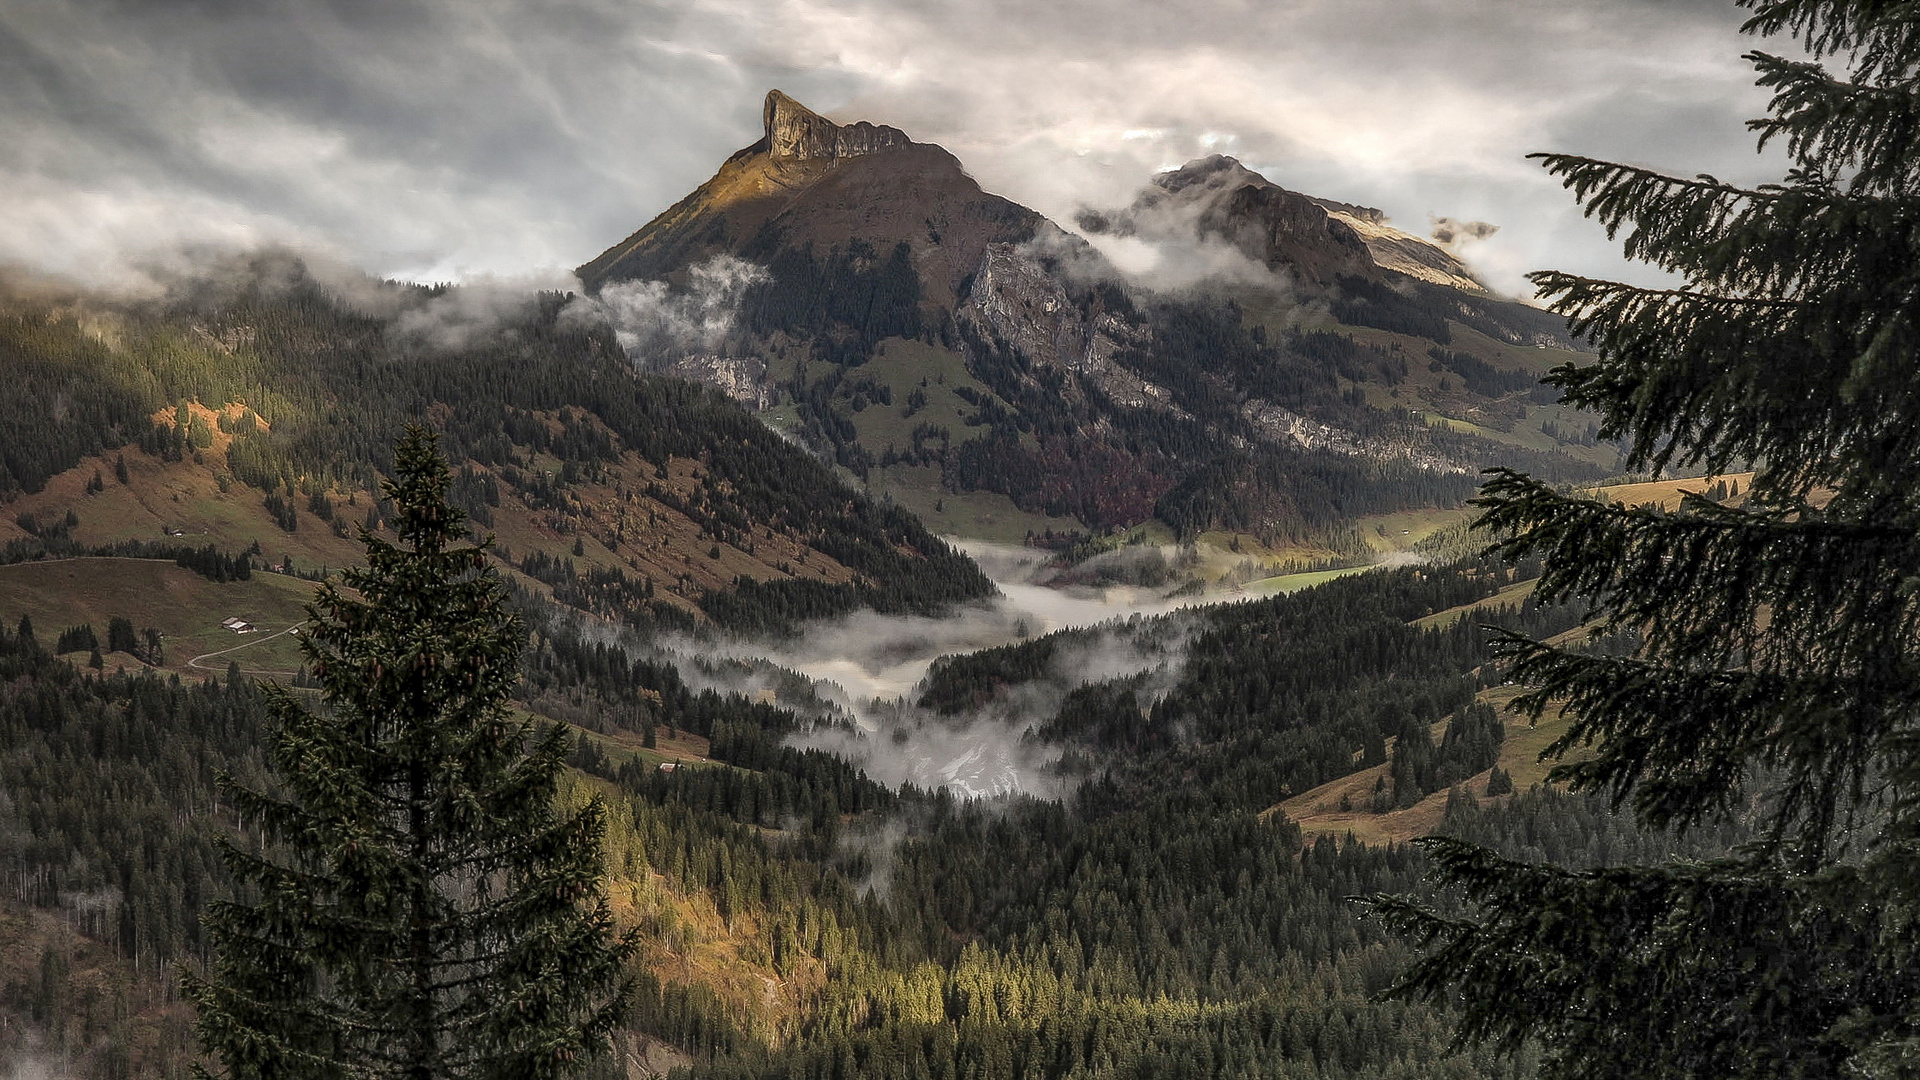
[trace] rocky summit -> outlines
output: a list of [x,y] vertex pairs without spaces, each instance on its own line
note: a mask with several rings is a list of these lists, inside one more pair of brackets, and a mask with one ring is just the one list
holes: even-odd
[[779,251],[812,245],[821,251],[857,240],[883,253],[904,242],[929,299],[952,307],[958,285],[977,268],[989,243],[1028,239],[1043,219],[1036,212],[981,190],[953,155],[937,145],[915,142],[897,128],[865,122],[836,124],[776,89],[763,102],[763,137],[730,156],[713,177],[633,234],[577,270],[590,291],[619,280],[678,278],[688,267],[723,253],[765,264]]
[[842,126],[822,117],[777,89],[768,92],[763,109],[764,137],[758,147],[774,158],[797,160],[831,159],[858,156],[908,144],[912,141],[900,129],[863,122]]

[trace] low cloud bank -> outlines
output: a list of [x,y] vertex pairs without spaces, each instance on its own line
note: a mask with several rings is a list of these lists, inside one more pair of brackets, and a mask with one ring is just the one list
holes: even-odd
[[1286,297],[1293,295],[1291,276],[1252,257],[1221,236],[1204,233],[1201,227],[1202,203],[1151,197],[1151,192],[1126,209],[1110,213],[1083,209],[1076,217],[1090,245],[1129,283],[1160,292],[1182,292],[1205,286],[1247,286]]
[[579,296],[568,307],[562,318],[587,323],[605,322],[613,328],[616,338],[629,359],[645,367],[662,364],[692,353],[721,351],[736,327],[739,308],[748,288],[767,280],[765,269],[724,252],[690,268],[687,286],[677,290],[664,281],[645,280],[621,281],[604,286],[596,296]]
[[[1129,619],[1169,613],[1210,598],[1167,599],[1160,590],[1123,586],[1063,590],[1045,587],[1047,553],[1021,547],[965,541],[957,543],[998,584],[1001,596],[987,603],[963,607],[942,618],[882,615],[868,611],[808,625],[792,640],[772,644],[730,639],[662,643],[678,658],[683,677],[698,686],[748,694],[774,691],[780,701],[822,721],[790,739],[791,745],[837,753],[886,786],[943,787],[970,798],[1020,794],[1057,799],[1069,792],[1073,781],[1058,770],[1061,747],[1041,742],[1032,732],[1054,716],[1068,693],[1090,683],[1149,674],[1143,689],[1150,700],[1176,678],[1185,652],[1184,630],[1143,636]],[[1052,663],[1040,677],[1008,689],[990,702],[953,717],[918,707],[913,700],[932,663],[941,656],[969,653],[1074,628],[1086,632],[1056,646]],[[815,706],[792,696],[794,682],[780,683],[784,671],[803,676]]]

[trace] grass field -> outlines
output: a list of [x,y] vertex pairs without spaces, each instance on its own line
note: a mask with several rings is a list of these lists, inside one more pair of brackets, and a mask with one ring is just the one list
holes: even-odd
[[[198,676],[224,672],[233,660],[248,672],[291,674],[299,664],[297,638],[279,633],[306,620],[303,606],[314,588],[313,582],[263,572],[244,582],[216,583],[166,561],[88,557],[0,566],[0,617],[11,630],[23,614],[31,617],[41,644],[52,647],[63,628],[90,623],[104,646],[110,618],[127,617],[137,629],[155,628],[162,633],[165,669]],[[257,634],[237,635],[220,624],[228,617],[242,618],[260,629]],[[115,653],[106,657],[107,668],[140,666],[130,655]],[[236,648],[200,667],[189,666],[192,657]]]
[[[16,521],[23,512],[45,522],[57,521],[70,512],[80,521],[71,534],[82,544],[97,545],[132,539],[200,547],[209,543],[226,552],[240,552],[256,541],[268,561],[277,562],[290,554],[301,569],[346,565],[360,561],[361,547],[355,540],[335,537],[326,523],[307,513],[306,499],[298,499],[298,528],[290,534],[279,528],[265,508],[263,493],[231,481],[223,492],[210,454],[203,465],[192,461],[164,462],[135,450],[123,454],[129,471],[129,484],[117,483],[111,458],[92,458],[50,479],[43,491],[15,499],[0,522],[0,542],[28,535]],[[345,506],[345,494],[335,494],[349,523],[359,521],[367,509],[367,494],[356,495],[357,506]],[[102,475],[104,486],[97,494],[86,494],[85,487],[97,471]]]
[[1056,533],[1085,532],[1085,527],[1073,516],[1052,517],[1022,510],[1007,496],[979,490],[957,494],[941,491],[939,467],[899,465],[870,471],[868,490],[876,497],[889,498],[921,519],[929,530],[937,534],[1002,543],[1020,543],[1029,532],[1039,535],[1050,529]]
[[1332,580],[1373,569],[1371,565],[1280,575],[1248,582],[1243,588],[1250,594],[1266,596],[1291,593]]
[[[849,369],[845,377],[850,384],[870,381],[890,388],[892,404],[873,403],[859,413],[846,410],[862,444],[877,457],[890,445],[903,452],[912,448],[912,430],[923,423],[947,428],[955,445],[985,435],[987,427],[967,427],[963,419],[977,410],[961,398],[957,391],[965,386],[986,397],[990,392],[966,370],[964,358],[954,351],[913,340],[890,338],[880,343],[873,358],[860,367]],[[926,406],[906,417],[908,397],[916,388],[926,396]]]
[[1383,554],[1411,550],[1415,544],[1443,528],[1472,521],[1477,511],[1463,506],[1443,509],[1420,509],[1368,516],[1357,519],[1354,525],[1367,544]]
[[[1664,480],[1633,484],[1611,485],[1597,489],[1613,502],[1629,506],[1656,505],[1667,510],[1677,510],[1685,493],[1704,493],[1718,482],[1725,481],[1744,495],[1752,483],[1753,473],[1745,472],[1712,477]],[[1737,505],[1739,498],[1731,498],[1728,502]]]

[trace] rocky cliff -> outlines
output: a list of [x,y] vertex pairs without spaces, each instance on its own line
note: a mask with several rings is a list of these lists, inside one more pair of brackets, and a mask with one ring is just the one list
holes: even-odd
[[[1166,388],[1155,385],[1116,361],[1116,354],[1125,349],[1143,349],[1151,343],[1151,329],[1144,319],[1129,321],[1113,312],[1088,310],[1075,303],[1058,277],[1020,247],[1011,244],[992,244],[975,271],[969,296],[955,316],[979,329],[983,339],[1004,341],[1038,368],[1054,368],[1086,378],[1115,404],[1128,408],[1164,410],[1185,418]],[[1076,383],[1063,379],[1061,393],[1077,395]]]
[[842,126],[820,116],[778,89],[769,92],[763,105],[764,151],[774,158],[794,160],[819,160],[858,156],[908,144],[912,141],[899,129],[862,121]]

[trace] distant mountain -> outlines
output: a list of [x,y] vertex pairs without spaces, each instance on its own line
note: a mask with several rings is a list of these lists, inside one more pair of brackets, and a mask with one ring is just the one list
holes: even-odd
[[1479,294],[1486,291],[1470,269],[1447,250],[1427,240],[1393,228],[1380,210],[1311,197],[1284,189],[1229,156],[1214,155],[1157,176],[1128,209],[1115,215],[1083,210],[1076,222],[1085,232],[1131,236],[1154,231],[1221,240],[1263,266],[1321,286],[1334,286],[1345,276],[1378,283],[1396,275]]
[[1200,253],[1234,265],[1174,289],[1120,274],[1089,240],[978,186],[949,152],[874,123],[834,124],[776,90],[766,97],[763,138],[730,157],[710,181],[578,271],[597,296],[695,297],[724,271],[744,284],[720,331],[697,339],[622,337],[642,367],[715,384],[942,531],[1017,539],[1023,532],[1101,530],[1157,520],[1182,536],[1223,529],[1282,546],[1332,547],[1355,516],[1462,500],[1481,467],[1498,460],[1563,480],[1590,479],[1612,471],[1615,453],[1592,438],[1592,419],[1561,410],[1536,379],[1575,351],[1561,319],[1492,294],[1444,247],[1393,228],[1379,211],[1288,191],[1229,157],[1209,157],[1155,178],[1129,207],[1077,215],[1081,234]]

